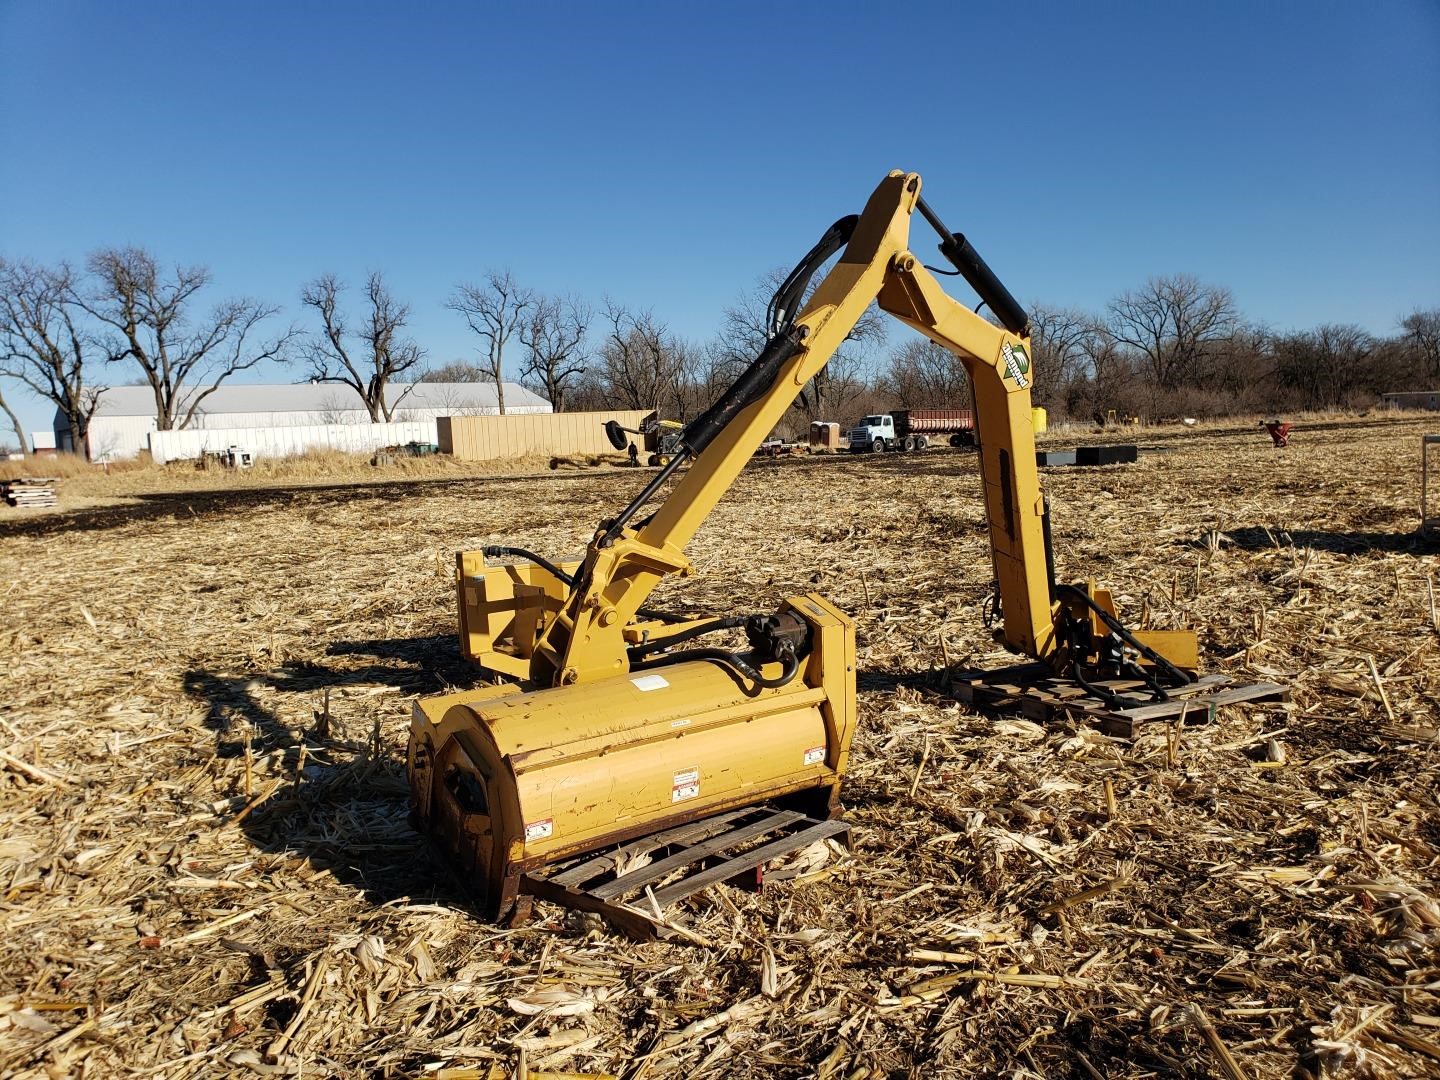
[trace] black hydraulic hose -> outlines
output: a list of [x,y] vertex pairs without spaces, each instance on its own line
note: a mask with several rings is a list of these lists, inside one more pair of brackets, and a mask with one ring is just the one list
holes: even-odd
[[763,688],[780,688],[791,682],[799,671],[799,659],[793,651],[786,651],[782,658],[782,672],[774,678],[767,678],[740,656],[732,652],[717,648],[699,648],[676,653],[662,658],[631,665],[633,670],[644,670],[690,660],[709,660],[718,662],[731,668],[744,678]]
[[771,338],[754,362],[741,375],[706,411],[688,424],[682,435],[683,446],[693,455],[698,456],[741,410],[763,397],[775,384],[782,366],[801,349],[801,342],[788,330]]
[[[573,575],[567,574],[554,563],[533,551],[519,547],[504,545],[491,545],[482,548],[483,555],[488,558],[512,557],[525,559],[540,566],[568,587],[574,589],[575,581]],[[690,621],[695,616],[661,611],[653,608],[641,608],[637,612],[640,616],[662,622],[675,623]]]
[[609,546],[620,534],[626,525],[643,506],[650,501],[672,474],[692,456],[690,449],[682,446],[661,470],[616,518],[609,523],[601,542],[602,546]]
[[487,558],[513,557],[526,559],[540,566],[567,586],[574,587],[574,576],[564,572],[554,563],[532,551],[520,547],[500,545],[491,545],[483,548],[482,553]]
[[767,308],[767,327],[770,337],[760,354],[710,408],[689,423],[680,434],[678,449],[662,469],[615,519],[609,522],[601,541],[603,546],[612,543],[630,521],[657,493],[674,472],[685,462],[699,456],[724,427],[730,423],[738,412],[758,399],[774,385],[781,366],[800,349],[801,343],[791,332],[805,289],[820,266],[849,242],[859,219],[858,215],[850,215],[836,221],[790,273],[773,296]]
[[793,269],[772,297],[767,310],[767,330],[769,337],[761,353],[712,406],[686,426],[680,442],[697,457],[741,410],[759,399],[774,386],[781,366],[799,351],[802,341],[793,333],[796,316],[812,277],[826,261],[848,244],[858,223],[858,215],[851,215],[837,220]]
[[1176,666],[1156,651],[1143,644],[1114,616],[1102,607],[1084,590],[1072,585],[1061,585],[1056,588],[1056,596],[1069,596],[1079,600],[1097,614],[1104,623],[1124,641],[1181,685],[1189,684],[1195,681],[1194,677]]
[[917,209],[941,238],[939,249],[1010,332],[1023,335],[1028,331],[1029,315],[993,272],[963,234],[951,232],[922,197],[917,200]]
[[642,660],[647,654],[667,648],[698,637],[723,630],[739,628],[745,624],[745,618],[737,616],[717,619],[667,636],[652,639],[630,647],[627,651],[633,661]]
[[[1123,707],[1126,703],[1120,695],[1106,688],[1089,682],[1085,677],[1082,666],[1078,659],[1081,648],[1081,636],[1082,622],[1063,610],[1058,628],[1061,639],[1066,642],[1076,657],[1072,666],[1072,676],[1085,693],[1100,700],[1113,707]],[[1164,696],[1164,691],[1160,690],[1161,695]]]
[[834,223],[794,268],[776,291],[767,308],[767,331],[773,337],[789,330],[793,325],[805,292],[812,277],[823,264],[849,242],[859,221],[859,215],[847,215]]
[[1142,682],[1148,687],[1155,702],[1161,702],[1170,700],[1169,695],[1154,676],[1139,665],[1127,661],[1121,667],[1121,671]]
[[679,613],[667,612],[647,607],[637,609],[637,615],[645,618],[667,623],[678,623],[690,621],[696,616]]
[[1116,707],[1123,705],[1125,701],[1121,696],[1106,688],[1093,684],[1086,680],[1082,672],[1080,663],[1074,665],[1073,676],[1076,681],[1086,693],[1103,701],[1107,704]]

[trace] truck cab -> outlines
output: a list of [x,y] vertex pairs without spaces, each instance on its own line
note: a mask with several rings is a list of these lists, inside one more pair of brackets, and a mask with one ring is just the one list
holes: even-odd
[[871,452],[883,452],[894,447],[896,440],[894,417],[889,413],[869,415],[861,418],[849,433],[849,448],[852,453]]

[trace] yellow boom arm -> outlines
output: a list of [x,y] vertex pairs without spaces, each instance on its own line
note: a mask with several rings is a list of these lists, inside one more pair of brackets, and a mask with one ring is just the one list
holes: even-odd
[[[601,524],[580,562],[553,564],[520,549],[496,548],[459,555],[462,649],[485,668],[528,684],[491,686],[417,701],[407,761],[417,820],[450,853],[493,914],[507,910],[525,889],[545,891],[561,879],[523,885],[539,868],[640,836],[690,828],[701,819],[767,802],[792,815],[835,816],[856,723],[854,622],[818,595],[787,597],[776,614],[676,622],[643,606],[665,574],[691,572],[683,549],[805,385],[820,371],[872,302],[960,357],[972,381],[983,487],[1003,623],[999,635],[1008,646],[1086,682],[1083,671],[1133,671],[1140,655],[1182,680],[1194,661],[1194,636],[1129,634],[1101,589],[1051,586],[1030,408],[1031,360],[1025,314],[960,235],[948,233],[920,196],[920,176],[895,171],[877,187],[861,215],[837,222],[775,294],[766,349],[712,407],[684,428],[679,452],[619,516]],[[948,296],[908,248],[911,219],[916,210],[942,235],[941,247],[1003,324],[994,326]],[[675,646],[744,623],[749,653]],[[811,276],[836,252],[841,256],[797,316],[791,314]],[[647,519],[640,514],[676,475],[675,486]],[[495,555],[530,556],[528,561],[499,565],[484,562]]]
[[1055,649],[1045,568],[1041,497],[1035,463],[1030,411],[1028,338],[991,324],[951,298],[908,249],[910,220],[920,198],[920,176],[893,172],[873,192],[839,261],[815,290],[790,335],[798,346],[780,366],[772,384],[722,426],[650,519],[638,528],[600,531],[590,545],[568,601],[547,626],[533,655],[530,676],[538,684],[568,684],[625,672],[627,633],[654,587],[666,574],[691,572],[684,547],[806,384],[824,367],[872,301],[962,358],[974,385],[985,494],[1007,643],[1017,651],[1042,659]]

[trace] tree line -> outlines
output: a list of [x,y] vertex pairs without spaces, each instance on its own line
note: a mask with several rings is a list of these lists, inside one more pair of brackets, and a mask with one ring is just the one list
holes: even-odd
[[[185,428],[202,412],[205,399],[227,380],[268,361],[297,368],[303,379],[348,387],[372,421],[390,421],[405,399],[388,393],[392,382],[492,382],[503,413],[505,381],[512,378],[548,399],[556,410],[655,409],[682,422],[704,409],[758,353],[765,342],[766,306],[785,271],[766,273],[727,307],[712,339],[696,342],[674,332],[654,313],[604,296],[598,305],[574,294],[552,294],[525,286],[503,269],[457,285],[443,303],[474,336],[473,356],[436,366],[410,331],[413,310],[377,271],[353,289],[333,273],[319,275],[299,290],[303,323],[280,326],[281,307],[241,296],[207,304],[214,278],[206,267],[166,266],[141,247],[98,249],[79,270],[64,262],[50,266],[0,257],[0,377],[55,404],[81,446],[106,386],[124,377],[152,389],[158,430]],[[1040,304],[1031,306],[1036,402],[1062,418],[1118,412],[1157,418],[1363,407],[1383,392],[1440,387],[1440,308],[1413,311],[1398,320],[1394,334],[1380,338],[1353,324],[1327,324],[1310,330],[1275,332],[1242,316],[1229,290],[1182,274],[1152,278],[1095,313]],[[792,415],[799,430],[811,419],[844,420],[885,408],[964,405],[970,397],[960,360],[922,338],[891,342],[887,318],[872,306],[822,373],[802,390]],[[25,450],[25,435],[0,383],[0,402]]]
[[1031,312],[1037,372],[1036,399],[1058,414],[1086,418],[1109,409],[1156,419],[1168,416],[1214,417],[1238,413],[1314,411],[1369,407],[1386,392],[1440,389],[1440,308],[1413,311],[1398,319],[1393,334],[1379,337],[1354,324],[1325,324],[1312,329],[1276,331],[1242,316],[1230,291],[1184,274],[1150,279],[1143,286],[1116,296],[1101,314],[1037,305]]

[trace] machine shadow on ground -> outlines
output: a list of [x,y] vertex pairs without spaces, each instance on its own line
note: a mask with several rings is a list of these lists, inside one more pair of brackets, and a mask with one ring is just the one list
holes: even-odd
[[[1369,532],[1275,529],[1246,527],[1224,530],[1224,536],[1236,546],[1247,551],[1310,548],[1332,554],[1356,554],[1373,551],[1421,556],[1440,552],[1440,542],[1421,538],[1417,532]],[[1194,542],[1203,547],[1204,540]]]
[[[351,668],[312,663],[291,664],[267,673],[234,676],[193,668],[182,677],[185,694],[208,709],[205,724],[215,733],[217,758],[233,760],[244,755],[247,741],[254,758],[278,752],[281,783],[270,793],[257,782],[253,807],[237,799],[236,816],[250,806],[239,826],[249,842],[262,852],[296,857],[360,892],[376,906],[405,899],[471,910],[469,892],[409,824],[409,791],[402,750],[385,744],[378,732],[340,731],[329,722],[327,691],[360,686],[390,686],[407,695],[438,692],[456,684],[465,671],[450,635],[409,639],[376,639],[333,643],[326,653],[339,657],[374,657],[378,662]],[[300,731],[260,695],[294,694],[291,713],[307,710],[313,719]]]

